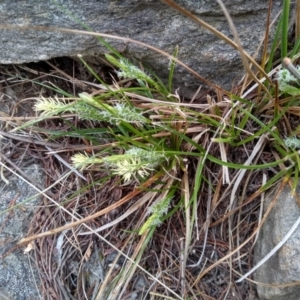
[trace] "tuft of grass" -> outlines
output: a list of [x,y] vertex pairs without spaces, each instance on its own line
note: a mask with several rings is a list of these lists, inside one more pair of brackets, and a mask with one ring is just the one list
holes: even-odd
[[[101,38],[109,53],[105,57],[115,76],[112,84],[106,83],[81,56],[80,59],[86,69],[98,82],[89,83],[76,94],[51,86],[54,97],[39,97],[34,106],[35,111],[40,114],[37,118],[14,128],[14,132],[24,132],[28,127],[36,140],[42,139],[61,149],[49,153],[69,153],[68,159],[82,174],[87,182],[81,181],[73,171],[68,182],[58,181],[66,193],[62,200],[48,199],[56,205],[52,213],[59,220],[68,220],[67,224],[56,222],[44,224],[44,232],[33,232],[32,236],[20,242],[24,243],[72,229],[72,243],[65,242],[69,250],[79,249],[81,261],[89,259],[89,252],[96,249],[87,245],[91,235],[99,237],[103,250],[108,245],[126,259],[114,280],[110,280],[114,267],[107,272],[102,284],[96,285],[92,299],[116,299],[128,293],[136,274],[147,274],[151,280],[148,293],[164,299],[198,299],[211,296],[205,281],[216,272],[223,271],[232,284],[225,287],[222,293],[235,288],[246,299],[243,291],[234,282],[249,270],[249,246],[256,238],[258,221],[254,216],[265,192],[278,184],[288,182],[294,191],[299,179],[299,129],[296,125],[299,120],[299,79],[293,72],[299,72],[299,68],[291,66],[299,51],[299,38],[292,49],[288,48],[288,37],[289,1],[285,1],[270,53],[264,48],[263,56],[265,64],[261,67],[242,47],[232,20],[219,0],[235,37],[234,41],[229,39],[194,15],[172,1],[163,1],[209,30],[240,52],[247,75],[240,86],[235,87],[235,91],[224,91],[210,82],[216,93],[191,103],[174,92],[173,78],[178,64],[185,66],[179,59],[180,47],[175,47],[173,55],[159,51],[169,59],[169,74],[167,83],[141,65],[137,65],[129,58],[125,58]],[[282,58],[292,54],[289,64],[276,65],[275,53],[280,47]],[[77,286],[76,295],[84,295],[89,291]],[[59,119],[67,129],[61,129],[54,120]],[[277,69],[275,83],[270,79]],[[117,256],[113,266],[120,265]],[[51,87],[43,83],[37,83],[44,87]],[[221,264],[226,261],[228,270]],[[147,263],[147,257],[151,257],[151,263]]]

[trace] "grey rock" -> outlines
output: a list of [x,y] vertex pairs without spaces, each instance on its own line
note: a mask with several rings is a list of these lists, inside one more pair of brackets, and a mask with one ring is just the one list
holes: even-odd
[[[38,196],[27,202],[23,202],[38,192],[21,179],[12,175],[9,179],[9,186],[2,181],[0,185],[0,256],[10,253],[0,260],[0,299],[6,299],[3,295],[7,295],[7,299],[13,300],[34,300],[41,299],[38,290],[40,283],[38,275],[36,271],[34,262],[30,259],[29,255],[23,253],[24,247],[20,248],[14,249],[15,244],[27,233],[31,218],[32,217],[36,206],[40,200]],[[41,183],[42,177],[42,172],[40,167],[36,163],[21,169],[34,181]],[[11,211],[7,211],[10,205],[16,199],[15,205],[20,205]]]
[[[204,77],[224,88],[231,88],[233,82],[239,80],[244,72],[238,52],[206,30],[161,2],[157,0],[147,0],[99,1],[95,0],[57,1],[65,7],[65,12],[53,1],[39,0],[16,1],[4,0],[0,2],[0,24],[35,25],[40,25],[74,29],[84,29],[67,14],[66,9],[72,15],[96,32],[112,34],[130,38],[144,42],[159,48],[172,54],[176,45],[179,45],[179,58],[185,63]],[[109,52],[98,43],[95,38],[89,36],[30,30],[25,31],[7,30],[1,30],[0,39],[0,63],[7,64],[16,64],[44,60],[55,57],[83,55],[93,56]],[[237,29],[244,48],[251,54],[255,52],[264,35],[268,5],[268,1],[262,0],[223,0],[232,17]],[[232,38],[230,30],[222,11],[216,1],[199,0],[195,1],[177,0],[179,4],[226,35]],[[108,41],[126,56],[137,59],[154,70],[162,78],[166,79],[168,75],[168,60],[154,52],[131,43],[126,43],[114,40]],[[191,94],[203,83],[184,70],[179,66],[175,75],[174,88],[181,87],[181,91]],[[283,1],[273,1],[272,20],[280,10]]]
[[[258,240],[255,246],[254,259],[255,264],[263,258],[280,242],[300,216],[300,209],[297,203],[297,199],[291,195],[291,189],[286,185],[280,193],[276,202],[260,232]],[[266,262],[254,273],[254,280],[260,282],[270,284],[280,284],[291,283],[296,281],[300,281],[300,232],[299,227],[283,246]],[[300,300],[300,286],[298,285],[282,288],[277,288],[257,285],[257,289],[260,299],[269,300]],[[274,197],[274,192],[266,198],[264,207],[265,212]],[[297,189],[298,196],[300,192],[300,185]]]

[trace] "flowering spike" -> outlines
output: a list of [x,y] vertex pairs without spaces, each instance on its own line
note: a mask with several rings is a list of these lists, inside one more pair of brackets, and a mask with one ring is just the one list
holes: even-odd
[[290,138],[286,138],[284,141],[284,142],[286,146],[287,147],[292,149],[299,148],[300,148],[300,140],[295,137],[288,137]]
[[51,98],[52,97],[46,98],[42,97],[38,99],[34,106],[35,111],[42,111],[42,115],[50,115],[57,114],[63,112],[69,111],[73,105],[74,104],[69,105],[63,100],[58,99],[57,97]]
[[148,151],[143,149],[137,148],[133,148],[125,152],[126,153],[122,155],[113,155],[101,158],[89,157],[83,154],[78,154],[74,155],[71,159],[75,167],[83,169],[89,165],[100,164],[104,164],[109,167],[114,175],[118,175],[122,177],[125,182],[129,181],[133,178],[138,178],[136,177],[144,178],[149,175],[151,171],[165,160],[167,159],[163,154],[153,151]]
[[117,72],[119,78],[130,79],[136,79],[140,85],[141,86],[145,86],[145,82],[154,86],[158,87],[157,83],[147,74],[142,70],[134,65],[128,60],[124,58],[122,58],[118,60],[112,56],[107,54],[105,56],[107,60],[120,70],[120,71]]
[[139,234],[141,235],[142,234],[151,227],[154,226],[158,226],[161,224],[161,220],[162,216],[166,214],[168,211],[170,204],[170,202],[172,198],[169,196],[167,196],[167,197],[152,205],[149,210],[152,214],[139,230]]
[[86,168],[90,165],[98,164],[103,163],[103,160],[101,159],[90,157],[88,155],[80,153],[77,153],[71,157],[71,160],[75,168],[82,170]]
[[[291,95],[299,95],[300,93],[300,88],[293,85],[297,84],[298,80],[294,75],[292,75],[288,69],[283,69],[279,71],[278,70],[277,77],[279,89],[281,91]],[[297,67],[297,71],[298,69],[300,67]]]

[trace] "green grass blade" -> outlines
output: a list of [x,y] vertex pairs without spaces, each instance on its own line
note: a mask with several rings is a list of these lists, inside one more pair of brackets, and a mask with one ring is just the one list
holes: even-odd
[[[168,63],[170,63],[170,69],[168,79],[168,88],[171,93],[173,86],[173,78],[176,64],[174,60],[172,60]],[[177,58],[179,49],[178,45],[177,47],[176,45],[173,55],[176,59]]]
[[288,40],[289,22],[289,18],[290,4],[290,0],[284,0],[283,3],[283,11],[282,13],[283,17],[282,22],[281,41],[281,58],[283,62],[283,58],[287,57],[288,49]]
[[[268,61],[266,68],[266,72],[268,73],[271,71],[272,65],[274,61],[275,52],[276,52],[278,46],[279,40],[280,35],[282,30],[283,16],[284,15],[281,15],[277,26],[275,34],[273,40],[272,44]],[[268,82],[265,84],[269,84]]]

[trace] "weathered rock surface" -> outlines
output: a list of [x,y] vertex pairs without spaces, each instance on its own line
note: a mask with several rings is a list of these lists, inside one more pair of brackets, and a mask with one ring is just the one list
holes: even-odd
[[[21,300],[34,300],[41,299],[38,290],[40,284],[35,265],[28,255],[23,253],[24,247],[16,249],[14,249],[14,245],[23,237],[27,234],[31,218],[35,209],[35,205],[39,204],[40,198],[36,197],[25,203],[23,201],[38,193],[34,189],[25,182],[14,175],[8,178],[10,183],[7,185],[2,181],[0,185],[0,256],[10,253],[0,260],[0,299]],[[41,168],[36,163],[21,169],[33,180],[41,184],[42,176]],[[20,205],[11,211],[4,212],[13,205]]]
[[[291,194],[290,188],[287,185],[281,192],[274,206],[262,228],[257,242],[255,246],[254,263],[258,262],[270,252],[283,238],[288,232],[300,216],[300,209],[295,198]],[[280,284],[291,283],[296,281],[300,281],[300,230],[298,228],[284,245],[276,253],[255,272],[254,276],[254,280],[262,283],[273,284]],[[300,286],[298,285],[282,288],[277,288],[257,285],[257,289],[260,299],[273,300],[300,300]],[[275,194],[271,194],[267,198],[263,209],[267,209]],[[300,185],[297,189],[298,196],[300,192]]]
[[[72,15],[96,32],[112,34],[139,40],[162,49],[172,54],[176,45],[179,45],[179,59],[191,67],[204,77],[225,88],[230,88],[234,79],[240,79],[243,69],[238,52],[234,50],[205,29],[180,14],[158,0],[130,0],[116,1],[78,0],[61,2],[65,8]],[[69,34],[64,34],[57,32],[1,30],[0,39],[0,63],[7,64],[38,61],[60,56],[93,55],[107,52],[93,37]],[[74,29],[84,29],[77,23],[53,1],[39,0],[15,1],[5,0],[0,2],[0,24],[35,25],[40,25]],[[263,37],[267,15],[268,1],[262,0],[225,0],[224,2],[232,17],[239,33],[244,48],[251,54],[255,52],[260,41]],[[228,24],[218,4],[214,1],[201,0],[197,1],[177,0],[179,4],[193,13],[228,36],[232,37]],[[110,40],[113,46],[130,57],[134,57],[152,68],[162,77],[167,78],[168,70],[168,61],[156,53],[133,44],[127,44],[114,40]],[[175,88],[179,87],[183,90],[193,93],[203,83],[179,67],[175,76]],[[273,1],[272,20],[281,8],[282,1]]]

